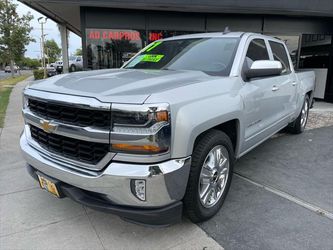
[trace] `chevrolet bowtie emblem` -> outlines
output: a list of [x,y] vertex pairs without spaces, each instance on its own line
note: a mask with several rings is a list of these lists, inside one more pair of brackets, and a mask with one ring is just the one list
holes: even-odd
[[41,126],[43,130],[44,131],[48,133],[50,133],[54,132],[57,127],[57,125],[51,123],[50,121],[46,120],[40,120]]

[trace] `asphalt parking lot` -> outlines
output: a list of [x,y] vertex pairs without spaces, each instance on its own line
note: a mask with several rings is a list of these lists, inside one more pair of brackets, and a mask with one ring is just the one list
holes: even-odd
[[301,135],[281,134],[272,138],[245,156],[237,162],[230,192],[221,211],[211,220],[196,226],[184,218],[183,223],[165,228],[148,228],[125,222],[115,216],[90,210],[67,199],[60,200],[39,189],[38,184],[26,173],[24,161],[20,155],[18,141],[23,122],[20,112],[22,83],[14,88],[8,110],[4,129],[0,131],[0,249],[170,249],[261,249],[333,249],[333,126],[323,123],[325,127],[316,126]]
[[234,177],[230,192],[219,214],[213,219],[200,225],[203,229],[226,249],[333,249],[333,126],[305,131],[303,135],[285,135],[272,138],[239,160],[236,165]]
[[[5,73],[4,70],[0,70],[0,80],[6,79],[7,78],[11,76],[11,73]],[[31,70],[21,70],[21,74],[30,74],[31,72]],[[19,75],[19,74],[18,72],[13,75],[17,76]]]
[[[2,69],[0,72],[0,80],[10,77],[12,75],[9,73],[5,73]],[[15,73],[16,76],[18,73]]]

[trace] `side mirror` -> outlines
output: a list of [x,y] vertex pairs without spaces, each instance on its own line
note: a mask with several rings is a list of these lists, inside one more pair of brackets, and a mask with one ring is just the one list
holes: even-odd
[[260,60],[256,61],[254,61],[249,69],[244,72],[247,79],[252,79],[252,78],[268,76],[273,76],[280,75],[282,72],[283,67],[280,61]]

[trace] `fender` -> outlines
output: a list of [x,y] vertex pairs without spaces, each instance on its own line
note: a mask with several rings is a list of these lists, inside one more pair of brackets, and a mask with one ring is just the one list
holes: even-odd
[[[234,119],[239,120],[238,124],[242,125],[242,115],[241,117],[242,102],[240,96],[225,95],[221,96],[220,95],[201,100],[184,106],[180,108],[175,116],[175,122],[173,122],[174,134],[172,146],[173,145],[171,154],[173,158],[177,158],[192,155],[194,144],[197,137],[204,132],[219,125]],[[235,153],[238,155],[238,148],[240,144],[240,134],[241,128],[237,125],[237,137]]]

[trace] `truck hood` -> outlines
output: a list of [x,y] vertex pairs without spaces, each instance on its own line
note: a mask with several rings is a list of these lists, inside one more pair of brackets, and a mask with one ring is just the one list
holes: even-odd
[[151,94],[200,82],[213,78],[213,77],[198,71],[182,71],[160,70],[145,70],[123,69],[111,69],[106,70],[101,70],[80,72],[55,76],[51,78],[32,84],[29,88],[37,90],[70,95],[92,97],[97,99],[102,102],[130,103],[135,104],[142,104]]

